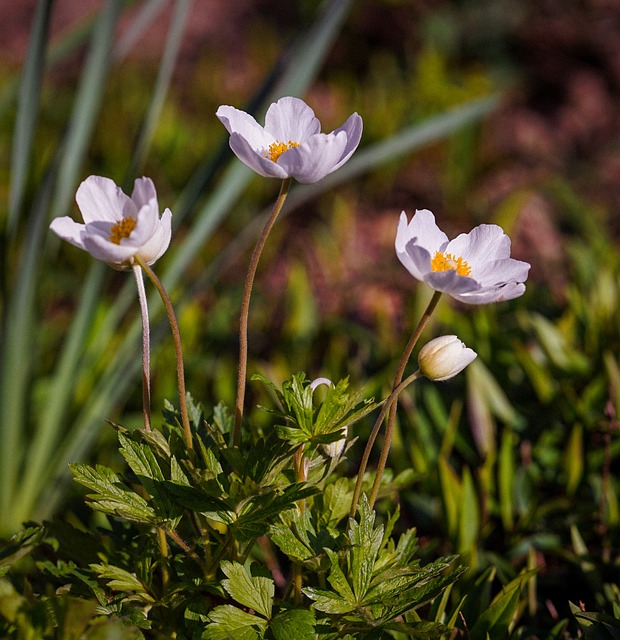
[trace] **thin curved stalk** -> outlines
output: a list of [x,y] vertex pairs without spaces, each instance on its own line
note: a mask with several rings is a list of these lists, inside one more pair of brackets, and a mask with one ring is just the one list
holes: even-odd
[[361,493],[361,489],[364,475],[372,448],[384,419],[387,413],[393,405],[400,394],[405,388],[420,377],[420,371],[418,370],[403,381],[397,388],[393,390],[383,404],[382,410],[377,418],[370,435],[359,467],[358,474],[349,516],[354,517]]
[[282,181],[280,191],[271,213],[255,246],[248,269],[245,282],[240,315],[239,342],[239,358],[235,415],[235,423],[233,433],[233,446],[237,446],[240,442],[241,434],[241,426],[244,408],[245,392],[247,369],[248,347],[248,324],[250,303],[253,284],[259,260],[269,234],[279,214],[286,199],[290,185],[292,179],[288,178]]
[[145,272],[158,291],[163,302],[169,320],[174,342],[177,365],[177,374],[179,401],[184,437],[188,451],[193,452],[193,441],[186,400],[186,395],[183,354],[179,328],[177,320],[169,297],[161,282],[158,277],[146,262],[137,254],[134,258],[136,262]]
[[144,426],[145,430],[151,431],[151,405],[150,372],[150,329],[149,322],[148,307],[144,284],[142,269],[139,265],[134,265],[133,270],[136,281],[136,283],[140,305],[142,325],[142,370],[143,392],[143,404]]
[[[428,323],[432,314],[435,309],[442,294],[442,293],[436,290],[404,350],[396,373],[392,389],[396,389],[400,384],[406,365],[421,334]],[[379,461],[375,478],[369,499],[369,506],[372,508],[378,494],[382,476],[384,470],[386,465],[394,429],[396,417],[397,405],[397,397],[393,402],[389,411],[385,437]]]

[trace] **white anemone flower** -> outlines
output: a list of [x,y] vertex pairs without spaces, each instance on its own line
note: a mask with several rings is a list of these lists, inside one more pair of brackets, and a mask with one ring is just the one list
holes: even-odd
[[167,208],[160,218],[156,190],[151,178],[137,178],[130,198],[111,179],[99,176],[91,176],[82,182],[76,193],[76,200],[85,224],[78,223],[68,216],[54,218],[49,228],[60,237],[113,267],[122,270],[131,268],[137,254],[148,265],[153,264],[168,248],[171,236],[171,212]]
[[418,210],[409,223],[405,211],[401,213],[396,236],[395,247],[398,258],[412,275],[436,291],[445,293],[462,302],[470,304],[482,304],[511,299],[522,296],[531,264],[510,258],[510,239],[498,225],[481,224],[466,234],[462,234],[452,240],[436,226],[434,214],[427,210]]
[[476,352],[469,348],[453,334],[435,338],[423,346],[418,357],[418,365],[422,374],[434,381],[442,381],[447,380],[455,376],[471,363],[477,356]]
[[219,107],[216,114],[230,134],[229,146],[240,160],[261,176],[284,179],[293,178],[299,182],[308,184],[317,182],[346,163],[358,146],[362,133],[362,118],[356,113],[352,114],[342,126],[328,134],[320,132],[321,126],[313,111],[303,100],[293,97],[284,97],[269,106],[263,127],[249,114],[233,107],[224,105]]

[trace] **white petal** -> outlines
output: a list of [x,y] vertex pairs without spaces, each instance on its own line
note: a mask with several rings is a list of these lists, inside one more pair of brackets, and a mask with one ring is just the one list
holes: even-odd
[[414,277],[419,280],[424,280],[425,275],[431,271],[431,257],[427,250],[421,247],[417,246],[410,242],[405,248],[403,252],[397,251],[397,256],[403,265],[410,273]]
[[476,291],[480,289],[480,284],[471,278],[459,275],[455,270],[448,270],[439,272],[429,272],[424,277],[424,281],[433,289],[454,296],[464,293]]
[[81,183],[76,193],[76,201],[81,212],[85,223],[104,220],[114,222],[126,215],[136,216],[137,209],[131,200],[111,179],[99,176],[90,176]]
[[138,247],[127,245],[113,243],[101,235],[93,234],[88,234],[84,236],[84,244],[87,251],[95,258],[108,263],[117,264],[117,265],[127,261],[137,253]]
[[399,247],[403,247],[410,242],[427,250],[432,259],[437,251],[443,251],[448,241],[447,235],[439,229],[435,222],[435,216],[428,210],[417,210],[405,230],[401,230],[401,236],[399,242]]
[[135,205],[137,210],[140,210],[144,205],[148,204],[151,200],[155,199],[155,207],[154,207],[158,215],[158,206],[156,190],[152,179],[145,177],[134,180],[134,187],[131,198]]
[[499,260],[487,263],[480,269],[476,270],[475,277],[483,287],[502,284],[512,282],[523,282],[527,279],[529,270],[531,266],[529,263],[509,258],[510,259]]
[[233,133],[230,137],[229,143],[232,150],[239,159],[250,168],[263,177],[271,177],[283,179],[290,176],[279,164],[274,162],[270,159],[263,156],[261,151],[255,150],[246,139],[239,134]]
[[525,284],[521,283],[509,283],[497,287],[493,287],[474,292],[470,294],[454,295],[454,298],[464,303],[471,304],[486,304],[494,302],[505,301],[520,297],[526,290]]
[[315,116],[314,112],[303,100],[293,97],[282,97],[275,103],[271,104],[266,114],[265,123],[265,130],[277,140],[286,143],[290,141],[300,143],[304,142],[314,135],[320,132],[320,122]]
[[274,138],[265,131],[256,121],[252,116],[247,113],[230,106],[223,105],[218,108],[216,115],[231,135],[235,133],[239,135],[245,139],[250,147],[256,150],[261,149],[268,148],[270,144],[274,142]]
[[161,219],[158,223],[155,232],[151,237],[147,243],[140,247],[139,254],[149,266],[161,257],[168,247],[171,239],[171,223],[172,215],[170,210],[166,209],[163,213]]
[[85,225],[77,223],[71,218],[67,216],[54,218],[51,223],[49,228],[62,239],[69,242],[75,246],[85,250],[86,249],[82,240],[82,235],[85,229]]
[[468,262],[473,270],[477,265],[492,261],[509,258],[511,243],[509,237],[503,232],[502,228],[496,225],[483,224],[472,229],[469,233],[460,235],[449,243],[445,251],[461,257]]
[[300,146],[291,149],[280,156],[277,163],[290,177],[294,177],[300,183],[309,184],[317,182],[333,171],[341,158],[347,142],[346,134],[342,132],[337,135],[327,134],[318,134],[311,137]]
[[344,130],[347,136],[347,143],[340,159],[332,171],[334,171],[341,167],[345,163],[346,163],[357,148],[361,139],[363,128],[362,118],[357,113],[353,113],[341,127],[333,131],[332,134],[337,134]]

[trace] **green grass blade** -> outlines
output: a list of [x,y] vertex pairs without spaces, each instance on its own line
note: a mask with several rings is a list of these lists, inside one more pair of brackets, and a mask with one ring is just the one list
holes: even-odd
[[174,10],[156,83],[147,112],[143,121],[136,145],[131,165],[127,177],[129,181],[133,179],[143,165],[149,150],[153,135],[158,122],[178,55],[189,11],[192,5],[192,0],[177,0]]
[[44,67],[45,51],[47,47],[51,0],[38,0],[26,58],[21,76],[11,156],[11,171],[8,213],[8,236],[12,236],[15,230],[23,200],[25,186],[28,174],[39,103],[39,99]]
[[143,35],[162,11],[168,4],[167,0],[151,0],[143,3],[140,7],[134,20],[126,29],[114,47],[113,54],[114,61],[118,61],[124,59],[133,49]]
[[28,382],[35,354],[33,347],[36,293],[44,235],[46,228],[48,208],[55,179],[54,171],[49,171],[33,205],[24,249],[18,266],[13,295],[7,305],[6,322],[2,339],[2,352],[0,378],[0,470],[0,511],[3,515],[0,528],[8,528],[17,479],[23,457],[24,427],[26,420]]
[[85,287],[79,300],[79,304],[63,347],[62,353],[47,394],[46,409],[35,429],[28,453],[28,463],[25,469],[20,483],[21,489],[13,511],[17,523],[27,519],[32,510],[42,485],[50,479],[48,471],[50,452],[56,451],[61,437],[61,427],[66,416],[71,397],[66,390],[71,389],[84,352],[84,346],[96,307],[99,299],[99,295],[107,267],[103,263],[95,262],[87,279],[89,287]]
[[95,124],[99,112],[111,58],[111,49],[114,30],[120,9],[121,0],[108,0],[101,12],[94,31],[90,53],[82,73],[79,90],[75,101],[68,132],[63,144],[64,145],[57,189],[53,207],[54,216],[65,215],[75,190],[77,179]]

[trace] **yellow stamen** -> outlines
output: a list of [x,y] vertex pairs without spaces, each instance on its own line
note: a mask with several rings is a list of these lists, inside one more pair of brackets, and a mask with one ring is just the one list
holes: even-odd
[[269,159],[275,163],[283,153],[300,145],[300,143],[289,140],[288,143],[277,141],[270,145],[267,151],[263,152],[263,156]]
[[451,270],[455,270],[459,276],[470,276],[471,272],[471,267],[463,258],[454,256],[453,254],[447,254],[437,251],[431,262],[432,271],[439,272]]
[[128,238],[130,234],[136,226],[136,220],[129,216],[118,221],[111,227],[110,231],[109,240],[113,243],[119,245],[123,238]]

